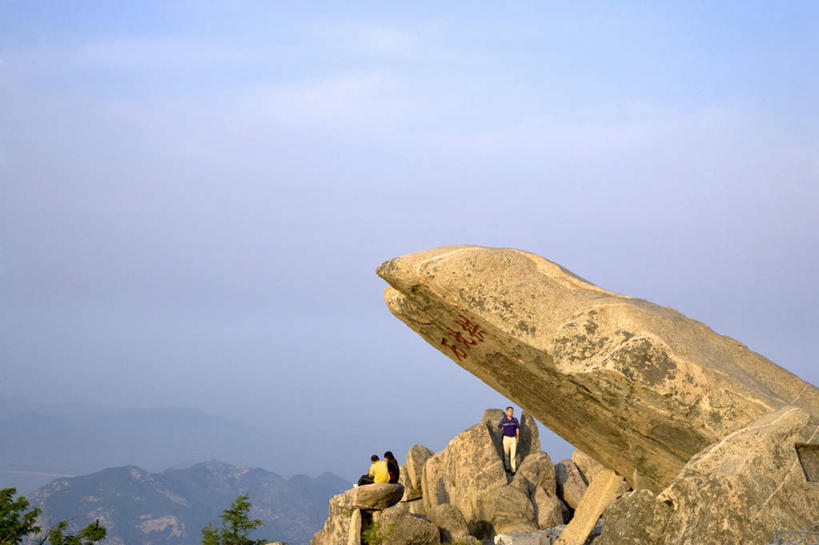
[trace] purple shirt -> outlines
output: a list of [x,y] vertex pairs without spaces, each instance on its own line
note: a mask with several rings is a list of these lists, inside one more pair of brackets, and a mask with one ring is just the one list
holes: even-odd
[[505,415],[500,421],[497,427],[503,429],[503,435],[510,437],[516,437],[516,433],[519,428],[519,422],[517,418],[513,417],[509,420]]

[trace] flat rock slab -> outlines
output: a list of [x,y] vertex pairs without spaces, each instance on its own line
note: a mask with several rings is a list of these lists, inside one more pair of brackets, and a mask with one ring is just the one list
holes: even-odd
[[647,488],[657,493],[668,486],[690,458],[705,447],[769,413],[787,405],[798,406],[815,418],[819,417],[819,390],[732,339],[715,333],[706,325],[691,319],[670,308],[604,290],[541,257],[518,250],[465,246],[449,246],[423,251],[390,260],[378,267],[378,274],[390,284],[384,297],[391,312],[452,360],[534,415],[538,420],[597,461],[624,476],[633,488]]
[[403,485],[397,483],[393,484],[389,483],[375,483],[366,485],[359,486],[348,491],[351,503],[355,508],[369,510],[382,510],[392,506],[399,502],[404,494],[404,489]]

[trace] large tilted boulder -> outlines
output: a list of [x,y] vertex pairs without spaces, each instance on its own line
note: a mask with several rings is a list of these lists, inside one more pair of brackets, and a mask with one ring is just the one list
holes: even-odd
[[390,260],[378,267],[378,274],[391,285],[384,293],[389,310],[438,350],[534,415],[541,422],[600,463],[625,477],[633,488],[647,488],[657,493],[667,487],[691,457],[717,440],[786,405],[796,405],[815,418],[819,417],[819,390],[732,339],[716,334],[706,325],[686,317],[675,310],[601,289],[542,257],[517,250],[454,245],[423,251]]
[[806,412],[796,407],[785,407],[765,416],[707,448],[692,458],[667,489],[656,495],[646,490],[639,490],[614,502],[606,513],[603,533],[595,545],[720,545],[728,543],[771,543],[775,532],[781,530],[807,530],[816,523],[819,516],[819,484],[808,481],[795,445],[814,443],[819,439],[819,423]]

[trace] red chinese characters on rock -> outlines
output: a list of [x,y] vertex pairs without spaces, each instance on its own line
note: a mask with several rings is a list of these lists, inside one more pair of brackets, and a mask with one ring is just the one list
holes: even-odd
[[486,331],[481,329],[479,325],[474,323],[463,315],[459,315],[456,324],[460,326],[460,330],[448,327],[445,329],[451,338],[442,337],[441,345],[450,349],[455,357],[460,361],[467,356],[470,347],[477,345],[484,342]]

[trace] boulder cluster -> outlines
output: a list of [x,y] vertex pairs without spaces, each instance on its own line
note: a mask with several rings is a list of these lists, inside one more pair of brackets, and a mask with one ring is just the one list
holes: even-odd
[[[563,531],[566,523],[573,527],[573,515],[584,512],[582,504],[590,502],[588,495],[599,495],[594,490],[598,475],[605,470],[600,463],[580,451],[575,451],[572,457],[554,464],[548,454],[541,449],[537,425],[534,418],[524,412],[521,416],[521,434],[517,454],[517,471],[513,476],[504,469],[500,431],[495,428],[504,413],[499,409],[487,409],[478,423],[455,436],[442,451],[435,453],[421,445],[414,445],[407,453],[406,464],[402,466],[400,484],[376,484],[357,487],[331,498],[325,526],[311,539],[311,545],[360,545],[369,537],[386,545],[435,545],[448,543],[470,545],[487,542],[514,543],[525,536],[532,537],[542,530],[555,537]],[[615,496],[627,492],[628,486],[622,477],[615,476],[614,487],[605,494],[605,504],[598,508],[580,544],[594,527],[602,511]]]
[[[812,532],[819,519],[819,389],[744,346],[671,308],[605,290],[539,256],[518,250],[452,245],[413,253],[383,263],[376,272],[388,283],[384,298],[390,311],[440,352],[533,415],[543,424],[602,464],[589,484],[596,494],[575,495],[580,482],[571,465],[558,466],[556,494],[577,512],[557,542],[580,543],[602,505],[606,510],[603,530],[595,545],[710,545],[775,542],[782,533]],[[500,528],[517,529],[518,521],[532,518],[523,502],[515,513],[491,512],[480,501],[462,502],[462,491],[444,483],[425,490],[425,506],[441,501],[458,506],[465,517],[492,515]],[[618,474],[635,490],[605,507],[609,498],[622,492]],[[454,458],[447,470],[454,476],[463,460]]]

